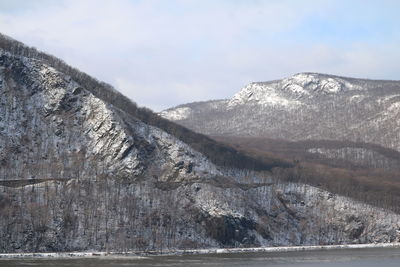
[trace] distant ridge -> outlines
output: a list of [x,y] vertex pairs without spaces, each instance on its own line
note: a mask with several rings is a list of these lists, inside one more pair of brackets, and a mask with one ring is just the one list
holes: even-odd
[[[266,82],[255,82],[247,85],[230,99],[182,105],[176,108],[171,108],[159,113],[164,117],[177,122],[195,131],[209,135],[250,136],[259,136],[296,141],[315,139],[359,141],[378,144],[382,146],[400,151],[400,81],[359,79],[316,73],[300,73],[284,79]],[[173,115],[180,113],[179,118]],[[382,135],[381,129],[385,131]]]

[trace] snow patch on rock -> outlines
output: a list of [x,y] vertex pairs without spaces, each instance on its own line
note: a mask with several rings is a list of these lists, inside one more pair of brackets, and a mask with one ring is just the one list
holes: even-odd
[[358,102],[362,101],[365,97],[366,96],[358,95],[354,95],[349,98],[350,102]]
[[335,94],[343,90],[344,86],[344,82],[338,78],[330,78],[332,77],[327,78],[317,74],[301,73],[285,79],[282,81],[284,85],[283,88],[292,93],[296,95],[305,96],[312,96],[312,93],[319,92],[326,94]]
[[394,103],[389,106],[387,110],[390,112],[399,112],[400,110],[400,102],[395,102],[397,103]]
[[192,111],[191,108],[187,107],[182,107],[174,109],[171,110],[167,110],[160,113],[161,116],[167,119],[172,120],[182,120],[187,119],[190,115]]
[[274,87],[269,85],[265,85],[261,83],[251,83],[245,87],[232,98],[228,103],[228,108],[235,107],[233,106],[242,105],[251,102],[256,103],[260,105],[267,106],[281,106],[288,107],[295,106],[301,104],[299,101],[287,98],[281,94]]
[[300,73],[279,81],[260,83],[251,83],[236,94],[233,97],[228,103],[228,109],[238,105],[243,105],[249,102],[265,106],[279,106],[289,108],[304,104],[302,100],[306,98],[310,99],[320,95],[335,95],[343,91],[355,90],[359,90],[360,87],[338,77],[312,73]]

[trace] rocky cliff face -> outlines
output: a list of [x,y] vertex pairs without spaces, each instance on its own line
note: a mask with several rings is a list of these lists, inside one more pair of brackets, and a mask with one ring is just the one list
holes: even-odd
[[248,85],[235,95],[231,99],[182,105],[162,112],[161,115],[199,132],[210,135],[255,136],[261,136],[275,139],[296,140],[345,140],[378,144],[382,146],[400,151],[400,81],[383,81],[348,78],[314,73],[302,73],[282,80],[267,82],[252,83]]
[[179,248],[229,247],[238,246],[327,244],[369,242],[391,242],[399,239],[399,215],[341,197],[306,185],[283,183],[270,174],[220,168],[211,163],[206,157],[173,136],[156,127],[150,126],[94,95],[71,77],[38,60],[0,50],[0,252],[94,250],[157,250]]
[[[2,114],[0,143],[3,180],[24,178],[33,179],[64,179],[84,177],[93,177],[97,173],[112,175],[123,180],[134,180],[144,175],[150,169],[164,180],[171,176],[177,176],[173,179],[183,179],[181,174],[185,172],[185,177],[199,174],[206,176],[203,172],[217,173],[215,167],[210,166],[205,158],[171,136],[157,129],[141,122],[97,98],[80,86],[69,77],[37,61],[13,56],[3,52],[0,56],[1,70],[1,86],[0,113]],[[182,165],[179,171],[170,173],[178,163]]]

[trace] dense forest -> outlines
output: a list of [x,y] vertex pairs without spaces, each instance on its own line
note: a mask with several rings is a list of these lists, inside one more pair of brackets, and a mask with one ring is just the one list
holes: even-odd
[[327,165],[333,167],[356,169],[359,168],[375,168],[382,169],[386,171],[400,170],[400,152],[396,150],[384,147],[380,145],[370,143],[332,140],[313,140],[291,141],[261,137],[214,136],[210,136],[214,139],[220,142],[225,142],[232,145],[236,148],[245,147],[247,151],[254,151],[293,162],[299,160]]
[[[279,179],[290,182],[295,182],[309,184],[327,190],[331,192],[350,197],[369,204],[389,209],[398,213],[400,212],[400,208],[398,204],[400,201],[400,154],[398,151],[382,147],[378,145],[359,142],[323,140],[292,141],[276,140],[265,138],[214,136],[215,140],[229,144],[237,149],[258,157],[269,157],[273,156],[285,161],[294,163],[296,167],[285,169],[275,168],[274,173]],[[371,151],[375,152],[377,156],[373,158],[367,157],[357,162],[352,162],[350,157],[341,159],[327,157],[322,154],[309,153],[311,148],[328,149],[335,149],[340,151],[344,148],[349,148],[364,149],[364,154],[355,154],[359,158]],[[386,160],[381,161],[382,165],[376,168],[376,163],[383,154]]]

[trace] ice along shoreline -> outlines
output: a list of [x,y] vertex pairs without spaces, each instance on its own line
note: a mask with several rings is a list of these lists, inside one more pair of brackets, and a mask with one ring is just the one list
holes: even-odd
[[52,258],[97,258],[101,257],[105,258],[110,257],[132,257],[161,256],[184,255],[215,254],[243,253],[260,252],[288,252],[307,251],[330,250],[355,249],[378,248],[400,248],[400,243],[377,243],[375,244],[357,244],[335,245],[307,246],[268,247],[244,248],[221,248],[199,249],[177,250],[153,251],[139,252],[135,251],[129,252],[60,252],[38,253],[4,253],[0,254],[0,259],[29,259]]

